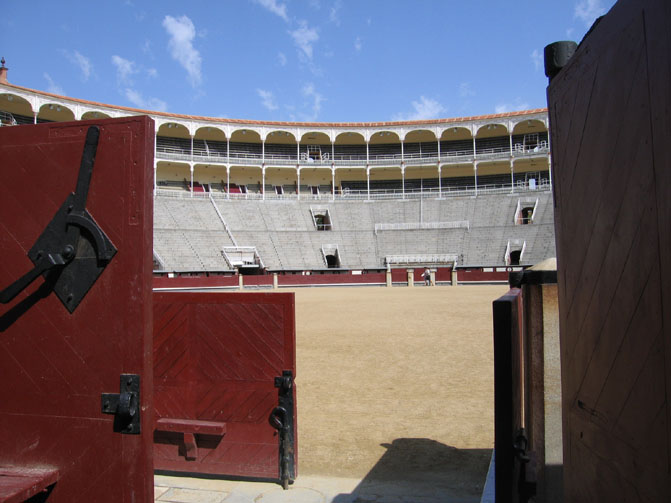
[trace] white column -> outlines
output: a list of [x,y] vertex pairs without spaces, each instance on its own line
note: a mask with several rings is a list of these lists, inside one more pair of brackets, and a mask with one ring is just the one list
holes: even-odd
[[157,162],[155,159],[154,164],[154,187],[153,185],[154,192],[154,196],[156,195],[157,183]]
[[405,162],[404,161],[404,140],[401,140],[401,163]]
[[193,150],[194,136],[192,135],[190,135],[190,150],[191,160],[193,163],[193,155],[194,157]]
[[403,164],[401,165],[402,183],[402,199],[406,198],[405,197],[405,176],[404,174],[405,168]]
[[438,166],[438,171],[439,191],[439,198],[443,197],[442,196],[442,175],[441,171],[442,171],[441,166],[439,161]]
[[297,199],[300,200],[300,166],[297,165]]
[[512,157],[510,160],[511,184],[511,194],[514,193],[514,163]]
[[474,159],[476,156],[476,139],[474,135],[473,140],[473,151]]
[[370,178],[369,171],[370,173],[370,168],[367,164],[366,168],[367,180],[367,199],[370,200]]
[[265,164],[265,140],[262,139],[262,164]]
[[262,196],[262,200],[265,200],[265,169],[266,169],[264,165],[262,165],[262,183],[261,188]]
[[230,140],[227,136],[227,162],[230,162]]
[[513,152],[513,144],[512,133],[511,131],[509,135],[510,143],[510,154],[512,158]]
[[34,118],[34,124],[37,124],[38,113],[40,112],[33,112]]
[[227,199],[230,199],[230,165],[226,165],[227,177],[227,191],[226,189],[227,195]]
[[335,166],[336,165],[332,164],[332,199],[334,202],[335,198]]
[[366,164],[368,168],[369,162],[369,141],[366,141]]
[[476,162],[474,162],[474,175],[475,193],[476,198],[477,196],[477,171],[478,163]]

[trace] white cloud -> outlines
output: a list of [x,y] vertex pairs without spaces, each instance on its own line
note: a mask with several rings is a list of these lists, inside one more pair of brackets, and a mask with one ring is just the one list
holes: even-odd
[[148,77],[153,78],[157,78],[158,76],[158,71],[154,68],[150,68],[146,70],[147,74]]
[[601,5],[602,0],[580,0],[576,5],[574,11],[574,17],[583,21],[587,27],[591,26],[596,18],[606,13],[606,8]]
[[302,53],[308,60],[312,60],[313,52],[313,44],[318,41],[319,37],[316,28],[308,28],[306,20],[300,20],[298,29],[288,32],[294,40],[294,42],[302,52]]
[[286,4],[280,3],[276,0],[253,0],[256,4],[260,5],[272,13],[275,14],[284,20],[284,21],[289,22],[289,19],[287,13],[287,9]]
[[121,57],[117,55],[112,55],[112,62],[116,68],[117,81],[118,85],[132,85],[132,75],[137,73],[136,66],[134,62]]
[[278,109],[276,102],[275,104],[273,93],[269,91],[261,89],[257,89],[258,94],[262,100],[262,104],[267,110],[272,111]]
[[280,65],[281,66],[285,66],[287,63],[287,58],[285,54],[281,52],[279,52],[278,55],[278,61]]
[[530,56],[533,62],[536,71],[543,69],[544,65],[544,57],[538,49],[534,49]]
[[317,118],[321,109],[321,104],[325,99],[320,93],[315,90],[314,84],[308,83],[303,87],[301,91],[304,97],[310,100],[307,105],[311,108],[311,114],[305,116],[305,120],[309,122],[311,121],[315,121]]
[[62,50],[61,52],[65,55],[70,62],[77,66],[80,71],[82,75],[82,78],[85,82],[89,79],[93,72],[93,66],[89,58],[84,56],[76,50],[73,52]]
[[342,1],[340,0],[335,0],[335,1],[332,7],[330,8],[329,13],[329,20],[338,26],[340,26],[340,19],[339,12],[342,7]]
[[475,91],[472,88],[470,82],[462,82],[459,86],[459,93],[460,97],[465,98],[472,97],[476,95]]
[[126,88],[125,93],[126,98],[136,107],[141,109],[148,110],[165,112],[167,109],[167,104],[161,100],[154,98],[150,98],[146,100],[141,95],[137,90]]
[[47,92],[53,94],[61,95],[61,96],[65,95],[65,94],[63,90],[59,85],[55,83],[49,74],[45,72],[43,76],[47,82]]
[[361,38],[357,36],[354,43],[354,47],[357,52],[360,52],[362,48],[362,45]]
[[506,103],[501,103],[495,106],[495,113],[497,114],[506,113],[514,111],[518,111],[527,110],[530,108],[529,104],[526,102],[522,102],[519,98],[516,99],[514,104]]
[[190,18],[184,15],[178,18],[167,15],[162,22],[163,26],[170,37],[168,45],[172,58],[176,60],[187,72],[190,82],[193,87],[199,86],[202,80],[201,67],[202,59],[198,50],[194,48],[193,43],[196,33],[195,27]]
[[85,81],[87,81],[91,75],[93,68],[89,58],[84,56],[77,51],[75,51],[74,56],[75,60],[81,71]]
[[414,110],[413,112],[406,114],[398,114],[394,116],[393,120],[401,121],[414,120],[420,120],[437,118],[447,110],[437,101],[421,95],[419,101],[412,101],[411,104]]

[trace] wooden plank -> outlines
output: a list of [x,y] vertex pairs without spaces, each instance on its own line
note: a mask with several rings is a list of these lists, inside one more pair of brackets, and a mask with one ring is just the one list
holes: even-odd
[[[96,120],[0,128],[0,154],[7,169],[0,170],[0,212],[3,216],[2,239],[3,260],[0,266],[0,288],[4,288],[33,267],[27,253],[76,186],[88,126],[97,125],[100,136],[85,207],[118,250],[76,309],[70,313],[41,277],[8,304],[0,305],[0,364],[5,385],[0,390],[0,465],[28,467],[49,466],[59,470],[59,479],[49,496],[49,502],[130,501],[150,501],[153,493],[151,434],[123,435],[114,432],[114,416],[101,413],[101,393],[118,393],[120,373],[141,375],[140,410],[152,410],[151,340],[152,197],[154,122],[148,117]],[[142,431],[151,432],[154,423],[150,413],[140,415]],[[83,231],[79,244],[94,249]]]
[[58,469],[52,469],[22,468],[16,467],[0,467],[0,503],[20,503],[25,501],[41,492],[46,491],[48,487],[56,483],[58,479]]
[[[157,469],[246,477],[279,478],[279,436],[269,422],[270,413],[278,404],[278,390],[275,386],[275,378],[281,376],[283,370],[289,370],[296,376],[295,344],[294,296],[290,293],[157,293],[154,298],[155,330],[154,342],[155,368],[154,380],[157,426],[154,438],[155,465]],[[209,431],[220,431],[225,426],[225,435],[203,435],[202,425]]]
[[156,421],[156,430],[163,431],[168,431],[188,433],[197,433],[202,434],[223,436],[226,432],[226,423],[222,422],[183,419],[161,418]]
[[[650,101],[655,104],[651,112],[650,120],[653,136],[654,175],[656,182],[655,188],[658,216],[659,256],[667,258],[660,261],[660,276],[666,280],[660,284],[662,301],[660,310],[663,334],[671,334],[671,263],[668,259],[671,255],[671,199],[668,194],[671,183],[671,150],[668,145],[668,140],[671,136],[671,97],[669,91],[669,82],[671,82],[671,33],[668,28],[671,18],[671,4],[665,0],[648,1],[645,14],[646,41],[649,82]],[[667,400],[665,409],[666,435],[665,449],[667,453],[671,452],[671,400]],[[663,346],[666,368],[671,367],[671,338],[667,335],[663,340]],[[671,387],[671,372],[667,371],[665,377],[667,394]],[[671,495],[671,477],[667,477],[667,493]],[[656,445],[657,449],[664,442],[660,439]]]
[[[565,494],[569,501],[671,501],[671,480],[668,454],[671,443],[671,408],[667,398],[671,384],[671,344],[669,340],[671,288],[670,242],[671,205],[667,187],[671,186],[671,155],[667,140],[671,134],[668,83],[671,79],[671,40],[667,28],[671,15],[668,2],[657,0],[621,0],[582,42],[575,57],[548,88],[553,152],[571,151],[553,158],[554,163],[562,364]],[[584,118],[581,144],[569,143],[566,123],[580,130],[575,118]],[[577,109],[578,99],[589,112]]]

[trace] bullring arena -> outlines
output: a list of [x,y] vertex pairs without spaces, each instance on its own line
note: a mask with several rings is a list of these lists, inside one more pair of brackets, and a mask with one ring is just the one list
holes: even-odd
[[[8,83],[5,65],[0,74],[0,106],[4,125],[102,120],[147,114],[153,121],[153,278],[156,291],[220,291],[295,292],[298,477],[289,494],[268,485],[256,490],[269,498],[255,501],[479,501],[490,461],[494,438],[493,396],[492,301],[506,292],[507,274],[555,255],[547,112],[542,110],[452,119],[390,123],[279,123],[184,116],[119,107],[48,94]],[[187,478],[161,474],[155,479],[157,501],[226,501],[241,488],[216,478]],[[423,270],[431,270],[430,287],[424,287]]]

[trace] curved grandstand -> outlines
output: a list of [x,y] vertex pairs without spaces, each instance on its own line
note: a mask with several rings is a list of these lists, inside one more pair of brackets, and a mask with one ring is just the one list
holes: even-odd
[[4,66],[0,71],[0,118],[3,125],[109,118],[142,114],[152,116],[156,124],[155,169],[154,263],[157,274],[287,274],[368,272],[426,266],[447,271],[453,268],[489,270],[534,263],[555,255],[547,110],[543,109],[483,116],[419,121],[366,123],[300,123],[233,120],[170,114],[96,103],[37,91],[10,84]]

